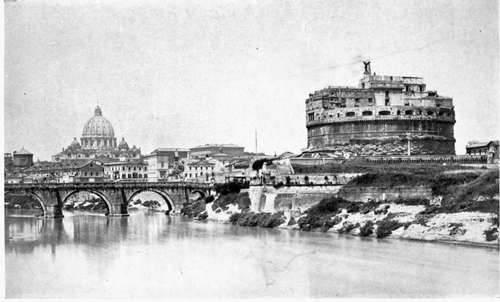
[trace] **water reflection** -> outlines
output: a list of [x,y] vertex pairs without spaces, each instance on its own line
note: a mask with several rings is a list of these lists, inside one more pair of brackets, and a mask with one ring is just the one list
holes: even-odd
[[158,213],[138,212],[127,218],[81,215],[67,215],[62,219],[5,218],[6,282],[7,297],[69,297],[92,298],[117,297],[233,297],[342,297],[365,296],[395,297],[448,296],[467,294],[478,295],[494,295],[498,288],[498,250],[493,250],[407,241],[366,239],[332,234],[299,232],[277,229],[247,228],[215,223],[195,222]]

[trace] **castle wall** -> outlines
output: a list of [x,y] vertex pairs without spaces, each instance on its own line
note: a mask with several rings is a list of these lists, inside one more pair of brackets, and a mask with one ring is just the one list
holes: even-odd
[[[411,144],[411,154],[455,154],[454,141],[453,122],[434,119],[436,120],[405,119],[407,120],[389,119],[387,120],[367,120],[336,123],[328,123],[311,126],[308,127],[308,148],[314,149],[318,149],[326,147],[334,147],[337,149],[365,155],[390,154],[398,155],[407,154],[407,135],[410,134]],[[349,146],[339,146],[339,145],[351,144]]]

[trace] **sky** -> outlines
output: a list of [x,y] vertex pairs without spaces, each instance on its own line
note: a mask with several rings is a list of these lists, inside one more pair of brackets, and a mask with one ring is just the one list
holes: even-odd
[[231,143],[244,146],[248,151],[255,151],[255,132],[257,132],[258,150],[271,154],[287,151],[297,152],[306,147],[305,100],[310,93],[330,85],[357,86],[363,71],[362,59],[371,59],[372,73],[424,77],[428,87],[442,95],[453,97],[456,113],[455,133],[457,154],[464,154],[467,141],[499,139],[499,63],[498,2],[489,0],[447,1],[432,0],[336,1],[325,0],[273,1],[240,0],[200,1],[9,1],[4,3],[5,28],[4,97],[4,151],[10,152],[24,147],[33,153],[35,159],[46,160],[70,144],[74,137],[80,138],[84,124],[91,117],[97,104],[102,108],[103,115],[111,122],[118,140],[124,136],[130,146],[137,145],[146,154],[159,147],[189,147],[209,143]]

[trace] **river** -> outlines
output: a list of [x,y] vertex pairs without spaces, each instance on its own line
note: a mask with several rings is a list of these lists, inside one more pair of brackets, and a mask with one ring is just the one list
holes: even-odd
[[160,213],[136,212],[125,218],[66,214],[64,219],[44,219],[25,217],[6,217],[5,222],[6,297],[11,298],[57,297],[62,298],[100,298],[217,297],[401,297],[449,297],[466,295],[491,296],[498,292],[498,250],[493,249],[414,241],[364,238],[326,233],[304,232],[276,229],[248,228],[210,222],[196,222],[177,217],[169,217]]

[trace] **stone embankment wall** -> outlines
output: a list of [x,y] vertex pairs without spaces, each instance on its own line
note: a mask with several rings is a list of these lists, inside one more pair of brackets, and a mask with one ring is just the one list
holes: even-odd
[[299,173],[301,174],[284,175],[280,175],[275,178],[276,183],[283,182],[285,185],[286,181],[286,177],[289,177],[291,184],[295,185],[297,184],[302,185],[311,184],[318,185],[322,184],[335,185],[344,185],[346,184],[355,177],[363,174],[361,173],[321,173],[317,174],[309,173]]
[[390,188],[386,187],[344,187],[338,192],[337,196],[348,200],[366,202],[370,200],[377,201],[389,201],[401,198],[409,199],[418,198],[432,199],[432,189],[428,186],[395,186]]
[[250,186],[249,190],[248,190],[251,202],[251,211],[256,212],[268,212],[272,213],[278,211],[302,211],[317,203],[322,199],[336,194],[341,189],[342,185],[316,186],[294,186],[275,188],[271,186],[264,186]]
[[270,186],[262,185],[260,186],[251,186],[248,190],[251,203],[251,212],[266,212],[273,213],[277,211],[297,211],[300,213],[325,198],[335,196],[341,197],[347,200],[356,201],[367,202],[371,200],[378,201],[389,201],[401,198],[411,199],[414,198],[421,198],[432,199],[432,191],[430,187],[426,186],[397,186],[389,188],[385,187],[345,187],[341,185],[285,186],[277,188]]

